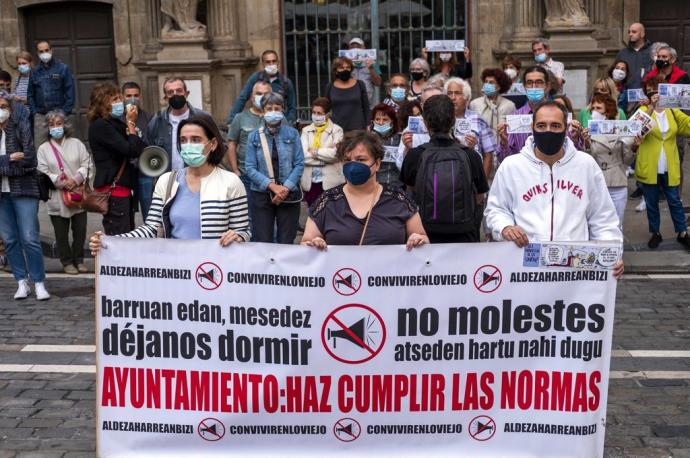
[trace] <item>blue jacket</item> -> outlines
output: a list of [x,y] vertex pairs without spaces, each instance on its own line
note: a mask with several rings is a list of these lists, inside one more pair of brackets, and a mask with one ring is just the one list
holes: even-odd
[[[285,104],[285,117],[291,125],[296,121],[296,98],[294,86],[290,79],[278,72],[277,78],[271,83],[272,91],[283,96]],[[227,123],[230,124],[236,115],[244,110],[247,100],[251,97],[255,83],[260,80],[270,82],[270,77],[263,71],[259,71],[250,76],[232,107],[227,119]]]
[[31,72],[27,97],[32,115],[38,113],[44,114],[53,109],[60,109],[68,116],[73,110],[75,99],[75,92],[74,81],[69,67],[57,58],[53,57],[47,66],[41,63],[34,67]]
[[[279,167],[278,181],[292,191],[296,190],[299,185],[301,176],[304,170],[304,154],[299,132],[294,128],[282,125],[276,134],[275,138],[278,149]],[[269,184],[271,183],[262,147],[258,129],[251,133],[248,139],[245,162],[246,172],[251,182],[250,189],[253,191],[266,192]],[[273,137],[268,130],[264,128],[270,156],[272,152],[272,141]]]

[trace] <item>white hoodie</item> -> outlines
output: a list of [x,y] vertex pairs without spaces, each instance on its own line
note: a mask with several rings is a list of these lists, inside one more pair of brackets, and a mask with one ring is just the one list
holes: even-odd
[[494,240],[503,240],[502,231],[507,226],[516,225],[524,229],[531,241],[559,241],[578,242],[595,240],[602,241],[623,241],[617,215],[600,168],[590,155],[577,150],[570,139],[566,139],[565,155],[551,167],[535,156],[533,137],[530,136],[519,154],[507,157],[498,168],[490,190],[485,214],[487,226],[491,230]]

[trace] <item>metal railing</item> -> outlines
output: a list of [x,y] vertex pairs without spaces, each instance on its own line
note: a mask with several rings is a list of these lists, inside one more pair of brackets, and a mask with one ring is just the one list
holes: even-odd
[[309,119],[310,105],[314,98],[324,94],[324,89],[332,79],[331,64],[340,49],[346,49],[350,38],[361,37],[368,47],[378,49],[378,61],[385,82],[394,73],[408,73],[409,62],[420,55],[426,39],[466,39],[467,0],[292,0],[284,2],[284,48],[286,52],[286,72],[295,84],[299,119]]

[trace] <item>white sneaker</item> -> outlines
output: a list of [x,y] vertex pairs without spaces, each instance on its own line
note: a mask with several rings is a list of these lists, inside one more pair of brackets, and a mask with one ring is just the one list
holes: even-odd
[[646,203],[644,199],[635,207],[635,211],[637,212],[641,212],[646,211]]
[[31,291],[29,285],[28,280],[19,280],[18,283],[18,288],[14,296],[14,299],[17,300],[24,299],[28,297]]
[[42,282],[36,282],[35,285],[35,289],[36,297],[38,301],[48,300],[50,297],[50,295],[46,289],[44,283]]

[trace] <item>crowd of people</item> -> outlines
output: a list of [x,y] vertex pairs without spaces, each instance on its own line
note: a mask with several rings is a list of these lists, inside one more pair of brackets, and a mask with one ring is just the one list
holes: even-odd
[[[262,69],[251,75],[228,113],[226,136],[209,114],[189,103],[189,91],[182,77],[169,77],[161,85],[166,106],[152,115],[142,109],[142,90],[136,82],[97,84],[90,93],[88,147],[74,135],[74,83],[68,66],[54,57],[48,41],[37,43],[38,64],[33,65],[33,53],[23,51],[17,55],[18,78],[0,71],[0,233],[18,287],[15,299],[28,297],[32,280],[38,299],[48,299],[37,219],[39,197],[46,200],[64,273],[76,275],[88,271],[84,262],[87,212],[100,195],[103,230],[91,235],[88,245],[94,254],[103,248],[102,234],[145,238],[216,239],[223,247],[235,242],[296,243],[302,201],[310,208],[300,243],[323,250],[329,245],[406,244],[409,249],[425,244],[511,240],[522,247],[530,241],[621,240],[629,174],[632,167],[647,212],[652,250],[661,243],[659,205],[662,193],[668,202],[678,242],[690,250],[690,241],[680,196],[682,151],[676,139],[690,135],[690,118],[682,110],[657,107],[659,83],[687,83],[690,79],[677,65],[677,52],[666,43],[648,43],[641,23],[629,26],[629,44],[593,85],[587,106],[576,114],[564,90],[564,64],[553,59],[548,41],[540,38],[532,43],[534,61],[526,65],[509,54],[499,66],[473,71],[470,52],[426,52],[410,62],[407,74],[395,73],[386,82],[376,61],[355,61],[343,56],[333,58],[331,81],[311,103],[311,122],[298,121],[294,83],[282,72],[278,53],[268,49],[261,54]],[[639,109],[655,121],[646,136],[625,137],[588,132],[589,120],[625,120]],[[155,179],[140,172],[137,159],[148,145],[162,148],[169,159],[168,171]],[[532,115],[531,131],[512,132],[506,120],[508,115]],[[628,102],[627,89],[643,89],[646,99]],[[470,81],[477,72],[481,93],[473,98]],[[365,48],[364,40],[352,37],[349,49]],[[374,87],[383,87],[383,101],[376,102]],[[135,228],[136,209],[145,223]],[[614,271],[620,277],[622,261]],[[44,187],[54,188],[46,197]]]

